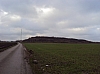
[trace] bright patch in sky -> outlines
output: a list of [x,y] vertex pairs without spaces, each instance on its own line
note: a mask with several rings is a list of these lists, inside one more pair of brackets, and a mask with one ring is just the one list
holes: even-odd
[[100,30],[100,28],[97,28],[97,30]]
[[46,15],[52,13],[54,9],[55,8],[36,8],[37,12],[40,14]]
[[9,12],[4,12],[5,15],[9,14],[7,13]]
[[5,11],[1,9],[0,12],[0,17],[4,16],[8,14],[8,12],[5,12]]
[[41,10],[42,10],[44,14],[48,14],[50,11],[51,13],[53,9],[51,8],[41,8]]
[[21,20],[21,17],[17,15],[12,15],[10,18],[15,21],[20,20]]

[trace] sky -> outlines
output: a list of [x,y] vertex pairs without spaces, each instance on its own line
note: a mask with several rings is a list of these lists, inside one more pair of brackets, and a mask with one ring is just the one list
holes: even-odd
[[83,39],[93,41],[100,41],[100,0],[0,0],[0,40],[9,41],[16,40],[20,40],[21,38],[21,29],[22,31],[22,39],[24,39],[35,36],[48,36],[63,37],[70,38]]

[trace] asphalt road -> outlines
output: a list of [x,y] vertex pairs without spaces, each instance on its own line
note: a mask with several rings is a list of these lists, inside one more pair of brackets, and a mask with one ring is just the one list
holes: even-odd
[[19,44],[15,46],[2,52],[0,52],[0,74],[32,74],[31,68],[30,67],[24,58],[25,57],[25,53],[24,48],[21,43],[17,43]]

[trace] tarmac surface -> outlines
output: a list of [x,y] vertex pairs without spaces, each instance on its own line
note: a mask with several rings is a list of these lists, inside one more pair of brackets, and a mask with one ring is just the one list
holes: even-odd
[[19,44],[17,45],[2,52],[0,52],[0,74],[32,74],[31,68],[24,58],[25,58],[25,54],[26,56],[24,48],[21,43],[17,43]]

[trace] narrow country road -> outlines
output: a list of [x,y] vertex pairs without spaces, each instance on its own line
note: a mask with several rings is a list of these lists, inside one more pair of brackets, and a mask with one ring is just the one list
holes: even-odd
[[0,52],[0,74],[32,74],[32,72],[29,65],[27,63],[24,58],[25,57],[25,53],[24,48],[21,43],[17,43],[19,44],[15,46],[2,52]]

